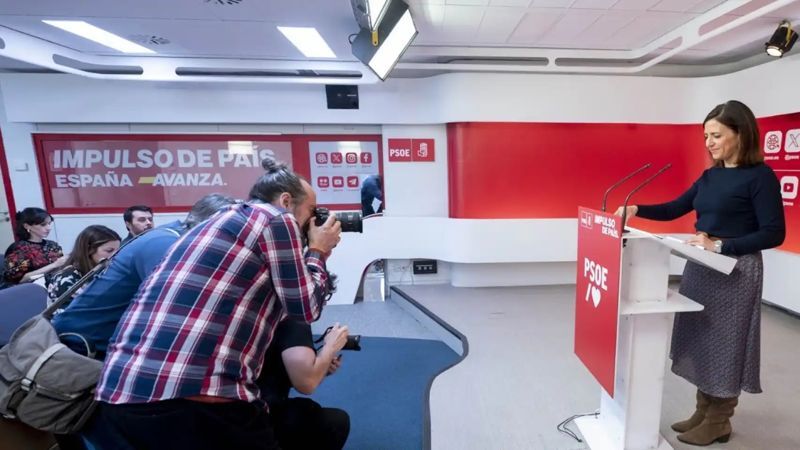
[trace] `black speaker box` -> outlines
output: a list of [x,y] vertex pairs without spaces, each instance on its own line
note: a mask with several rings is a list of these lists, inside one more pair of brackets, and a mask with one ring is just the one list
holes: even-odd
[[359,109],[358,85],[326,85],[327,107],[329,109]]

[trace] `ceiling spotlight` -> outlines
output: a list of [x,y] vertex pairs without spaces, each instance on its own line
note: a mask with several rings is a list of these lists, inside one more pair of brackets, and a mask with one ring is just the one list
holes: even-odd
[[765,45],[766,47],[766,53],[774,57],[781,57],[790,50],[798,38],[797,32],[793,31],[790,21],[783,20],[770,39]]
[[417,35],[418,32],[408,5],[402,0],[391,0],[376,30],[372,30],[363,27],[351,43],[351,48],[353,55],[368,66],[381,80],[385,80],[395,65]]

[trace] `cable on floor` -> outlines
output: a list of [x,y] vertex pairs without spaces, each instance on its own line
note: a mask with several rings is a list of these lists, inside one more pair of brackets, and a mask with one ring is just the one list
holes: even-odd
[[566,427],[569,423],[580,417],[593,416],[596,418],[599,414],[599,411],[594,411],[596,412],[590,413],[580,414],[574,415],[566,419],[557,425],[557,430],[560,432],[568,435],[575,439],[577,442],[581,443],[584,441],[573,431]]

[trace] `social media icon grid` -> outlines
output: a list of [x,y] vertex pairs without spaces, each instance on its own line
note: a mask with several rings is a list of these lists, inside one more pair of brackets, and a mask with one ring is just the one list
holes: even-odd
[[320,204],[352,204],[360,201],[360,192],[362,181],[366,176],[379,173],[380,168],[378,162],[379,142],[362,142],[358,150],[348,146],[343,146],[334,141],[311,141],[308,146],[312,184],[317,191],[317,199]]

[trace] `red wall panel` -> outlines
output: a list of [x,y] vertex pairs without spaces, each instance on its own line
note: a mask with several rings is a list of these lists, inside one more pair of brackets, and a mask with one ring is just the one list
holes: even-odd
[[[671,200],[685,191],[702,172],[708,163],[703,141],[703,130],[700,125],[584,124],[552,123],[454,123],[448,125],[450,204],[450,216],[454,218],[574,218],[580,205],[599,209],[604,191],[613,183],[647,162],[652,162],[652,167],[620,187],[609,199],[608,208],[612,211],[622,203],[626,194],[637,184],[669,162],[673,167],[634,196],[631,203],[655,203]],[[663,223],[634,219],[629,224],[658,232],[693,232],[694,215],[690,214],[677,221]]]

